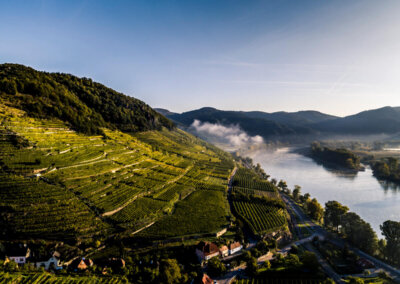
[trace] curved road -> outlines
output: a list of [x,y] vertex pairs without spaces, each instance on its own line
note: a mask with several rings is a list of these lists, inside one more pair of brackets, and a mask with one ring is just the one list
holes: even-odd
[[[320,226],[312,222],[312,220],[306,215],[302,211],[297,204],[294,203],[291,199],[286,196],[282,195],[282,198],[284,201],[293,211],[301,221],[301,222],[309,224],[311,229],[320,237],[327,239],[332,243],[341,248],[342,248],[346,245],[359,256],[367,259],[373,263],[376,267],[386,271],[396,282],[400,282],[400,270],[397,269],[381,261],[370,255],[363,252],[347,243],[343,240],[338,238],[332,238],[330,234],[324,229]],[[337,280],[331,276],[335,281]]]

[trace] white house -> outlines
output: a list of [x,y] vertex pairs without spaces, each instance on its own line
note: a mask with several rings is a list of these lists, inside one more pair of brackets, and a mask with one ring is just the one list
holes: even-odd
[[230,244],[229,245],[229,254],[231,255],[242,250],[243,246],[238,242],[234,242]]
[[51,268],[57,270],[59,270],[63,268],[60,260],[60,255],[56,250],[49,259],[35,262],[35,265],[37,268],[44,267],[45,270],[49,270]]
[[7,247],[6,250],[6,257],[11,261],[13,261],[20,265],[23,264],[25,264],[30,255],[30,250],[27,246],[26,244],[21,244],[17,245],[12,245]]

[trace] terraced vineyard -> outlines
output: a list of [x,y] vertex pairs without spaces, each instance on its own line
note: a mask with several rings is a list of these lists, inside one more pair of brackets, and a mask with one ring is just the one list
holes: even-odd
[[166,216],[149,228],[140,233],[139,236],[150,238],[169,238],[177,235],[182,236],[195,235],[203,235],[219,231],[229,224],[230,216],[229,207],[226,201],[226,193],[219,190],[208,190],[199,190],[192,193],[183,201],[178,203],[175,209],[174,214]]
[[239,168],[241,169],[238,169],[234,177],[233,186],[236,187],[244,188],[252,190],[258,190],[268,192],[276,192],[276,190],[274,186],[269,182],[265,180],[261,180],[254,172],[248,169],[244,168]]
[[76,276],[55,276],[54,274],[46,273],[35,273],[31,274],[13,273],[8,273],[0,272],[0,284],[4,284],[8,283],[19,284],[31,283],[42,284],[48,283],[53,284],[76,284],[80,283],[95,284],[115,284],[126,283],[126,281],[122,280],[121,277],[116,277]]
[[283,209],[261,203],[239,201],[235,201],[234,204],[235,211],[248,223],[253,232],[260,234],[268,233],[272,231],[276,230],[286,225],[286,218],[285,213]]
[[262,180],[254,171],[244,168],[239,168],[234,176],[232,192],[232,199],[233,209],[238,216],[244,221],[255,235],[262,235],[287,228],[287,213],[282,202],[275,186],[266,180]]
[[[227,186],[227,180],[233,168],[233,160],[228,154],[180,130],[169,130],[129,133],[103,128],[104,135],[86,135],[75,132],[64,122],[54,119],[48,120],[28,117],[24,111],[0,103],[0,209],[0,225],[4,228],[2,237],[19,236],[40,237],[50,239],[74,239],[78,237],[87,237],[121,228],[134,231],[155,221],[177,217],[182,222],[203,217],[201,211],[199,217],[194,210],[187,214],[180,213],[189,201],[203,195],[202,191],[208,191],[225,201],[218,205],[223,209],[212,211],[208,217],[217,219],[218,226],[209,227],[210,232],[227,223],[227,202],[224,196]],[[197,228],[177,231],[175,235],[188,234],[207,231],[202,224]],[[173,232],[160,234],[172,236]]]

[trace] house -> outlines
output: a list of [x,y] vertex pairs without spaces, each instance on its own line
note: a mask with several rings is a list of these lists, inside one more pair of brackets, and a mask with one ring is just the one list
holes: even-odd
[[221,257],[224,257],[229,255],[229,251],[228,247],[224,245],[225,246],[223,246],[219,249]]
[[60,253],[56,251],[47,259],[46,258],[42,259],[38,259],[34,262],[36,267],[37,268],[44,267],[44,269],[48,271],[49,269],[59,270],[63,268],[60,259]]
[[229,254],[231,255],[242,250],[243,246],[239,243],[241,242],[234,242],[230,244],[229,245]]
[[214,282],[207,274],[203,273],[201,273],[203,274],[198,276],[190,283],[197,284],[214,284]]
[[206,242],[201,242],[197,245],[196,250],[196,254],[200,262],[201,261],[207,261],[213,257],[218,256],[220,253],[218,247],[214,243]]
[[79,262],[76,263],[76,269],[81,270],[85,270],[92,266],[93,266],[93,261],[91,259],[81,258]]
[[16,245],[10,245],[6,247],[5,255],[8,260],[13,261],[20,265],[26,263],[28,258],[30,257],[31,252],[27,245],[25,244],[18,244]]

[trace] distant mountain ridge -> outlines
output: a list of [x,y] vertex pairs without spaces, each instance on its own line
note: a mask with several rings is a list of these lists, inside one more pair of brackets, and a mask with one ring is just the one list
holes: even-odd
[[206,107],[200,109],[179,114],[166,115],[167,117],[179,124],[188,127],[192,124],[195,119],[205,122],[214,123],[219,123],[223,125],[238,125],[251,136],[260,135],[266,138],[270,138],[274,136],[296,135],[300,133],[305,134],[314,134],[313,130],[305,125],[297,124],[298,125],[290,124],[284,124],[277,120],[268,119],[268,114],[263,115],[261,112],[253,112],[249,114],[245,112],[229,111],[222,111],[214,108]]
[[355,134],[359,135],[368,134],[391,134],[400,132],[400,107],[385,107],[377,109],[364,111],[357,114],[344,117],[328,121],[324,121],[316,124],[314,128],[324,131],[328,131],[333,133],[348,134]]
[[281,138],[287,136],[293,137],[308,136],[313,136],[318,137],[322,135],[362,135],[391,134],[400,132],[400,107],[385,107],[377,109],[364,111],[357,114],[344,117],[339,117],[322,113],[317,111],[279,112],[270,113],[259,111],[224,111],[209,107],[199,109],[182,113],[174,113],[164,110],[164,114],[169,118],[181,126],[188,127],[196,120],[212,123],[218,123],[224,125],[238,125],[250,135],[260,135],[267,139]]

